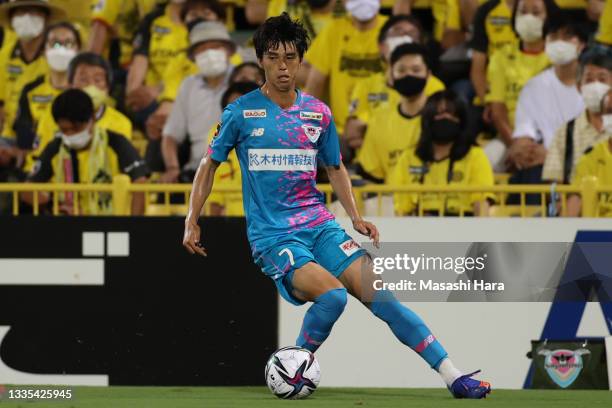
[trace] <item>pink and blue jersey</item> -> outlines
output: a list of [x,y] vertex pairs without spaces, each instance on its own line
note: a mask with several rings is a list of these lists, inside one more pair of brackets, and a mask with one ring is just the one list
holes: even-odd
[[298,90],[294,106],[284,110],[257,89],[239,98],[224,110],[218,132],[210,146],[208,154],[214,161],[225,162],[230,151],[235,148],[240,164],[242,175],[243,202],[247,223],[247,234],[253,249],[262,240],[281,236],[295,231],[313,227],[335,219],[325,206],[324,196],[316,187],[317,160],[328,166],[339,166],[341,161],[338,136],[329,107],[315,98]]

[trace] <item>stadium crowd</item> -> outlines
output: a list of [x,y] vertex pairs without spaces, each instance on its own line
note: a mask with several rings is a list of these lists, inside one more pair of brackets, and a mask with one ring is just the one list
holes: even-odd
[[[586,176],[595,176],[603,186],[612,184],[612,0],[388,0],[227,0],[84,0],[86,12],[76,13],[70,1],[10,0],[0,4],[0,182],[109,183],[115,174],[126,173],[133,182],[190,183],[215,131],[224,105],[262,85],[265,78],[253,51],[249,33],[268,17],[285,12],[304,23],[312,41],[297,79],[299,87],[330,104],[341,139],[342,156],[356,184],[493,186],[497,174],[510,174],[508,183],[523,184],[561,183],[579,185]],[[382,200],[389,211],[398,215],[438,214],[441,207],[446,215],[486,215],[499,198],[491,194],[421,194],[395,193]],[[241,195],[212,193],[212,214],[242,215]],[[218,169],[214,185],[240,186],[241,178],[235,155]],[[79,200],[81,214],[103,214],[112,211],[112,198],[102,194]],[[573,195],[568,202],[568,215],[580,216],[581,198]],[[61,196],[61,211],[70,214],[74,210],[72,193]],[[145,196],[133,196],[132,214],[143,214]],[[10,212],[11,197],[0,195],[0,213]],[[33,194],[24,193],[20,196],[25,212],[33,202]],[[604,205],[604,213],[612,216],[612,201]],[[51,198],[43,194],[37,201],[44,206]],[[527,203],[539,204],[540,195],[533,196]]]

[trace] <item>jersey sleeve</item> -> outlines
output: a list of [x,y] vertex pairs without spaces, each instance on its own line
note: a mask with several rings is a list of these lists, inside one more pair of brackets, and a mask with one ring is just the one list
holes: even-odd
[[377,120],[377,114],[371,118],[370,124],[369,122],[364,139],[363,144],[360,149],[357,156],[357,161],[365,173],[370,176],[381,180],[385,178],[385,174],[383,166],[378,154],[378,149],[376,149],[376,134],[380,127]]
[[[396,165],[392,170],[388,178],[388,184],[395,186],[400,186],[412,184],[412,181],[408,171],[410,164],[410,151],[407,150],[402,153]],[[394,210],[397,215],[404,215],[412,213],[415,207],[414,202],[414,194],[406,193],[394,193],[393,198]]]
[[148,177],[150,173],[146,164],[141,158],[134,146],[123,136],[109,131],[109,145],[114,151],[116,153],[121,171],[129,176],[132,181],[145,177]]
[[93,4],[91,17],[92,21],[99,21],[108,26],[113,26],[115,23],[119,14],[120,8],[121,6],[119,0],[98,0]]
[[150,45],[152,24],[153,24],[154,19],[160,15],[157,11],[153,11],[144,18],[136,31],[134,38],[133,45],[133,55],[142,55],[148,57]]
[[231,107],[233,106],[227,106],[223,112],[221,117],[221,121],[218,126],[216,134],[209,146],[208,155],[214,160],[218,162],[226,162],[229,152],[234,149],[238,141],[240,128],[239,117],[236,110]]
[[367,104],[367,97],[368,91],[365,85],[367,81],[359,81],[352,90],[349,108],[349,117],[355,117],[364,122],[367,123],[369,118],[369,110]]
[[489,89],[485,97],[485,103],[495,102],[504,103],[506,100],[506,80],[503,53],[504,51],[500,50],[493,53],[487,68],[487,82],[489,85]]
[[318,141],[318,156],[326,166],[339,166],[341,161],[339,143],[339,139],[334,121],[330,114],[330,122]]
[[34,129],[35,125],[30,108],[28,97],[27,88],[23,89],[19,101],[19,105],[16,118],[13,125],[13,130],[15,131],[18,147],[25,150],[30,150],[33,146],[36,138],[36,134]]

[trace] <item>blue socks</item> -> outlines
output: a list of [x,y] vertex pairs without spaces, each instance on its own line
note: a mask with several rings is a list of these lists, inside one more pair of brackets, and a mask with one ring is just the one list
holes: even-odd
[[396,337],[404,344],[408,346],[418,353],[432,368],[437,370],[442,361],[447,357],[447,353],[428,328],[420,317],[411,310],[400,303],[390,291],[377,291],[371,304],[370,309],[376,316],[387,323]]
[[329,335],[335,322],[336,322],[342,313],[347,303],[347,292],[345,288],[335,288],[321,295],[314,300],[314,304],[310,307],[305,315],[300,334],[296,342],[297,345],[314,353]]

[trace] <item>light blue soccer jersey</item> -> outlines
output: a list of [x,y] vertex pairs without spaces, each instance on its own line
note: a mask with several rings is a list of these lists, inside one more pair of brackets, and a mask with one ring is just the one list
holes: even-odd
[[235,147],[240,164],[242,176],[243,203],[247,222],[247,234],[253,250],[261,240],[272,238],[298,230],[316,226],[335,218],[325,207],[324,195],[316,189],[317,158],[329,166],[339,166],[341,161],[338,137],[330,110],[324,103],[311,96],[298,91],[294,106],[284,110],[257,89],[239,98],[224,110],[218,132],[210,146],[208,154],[214,160],[221,162],[226,160],[229,152]]

